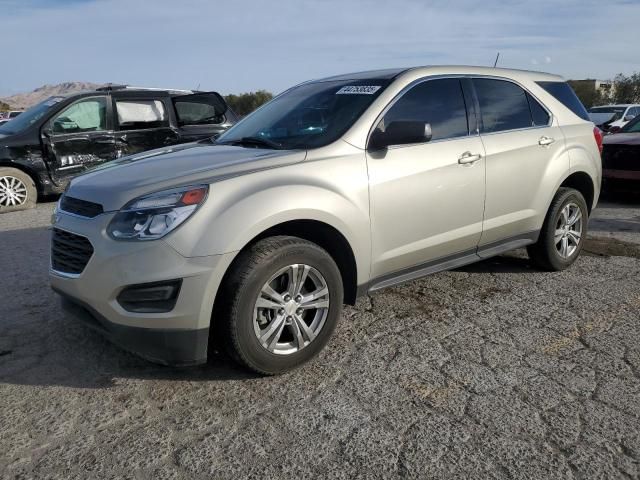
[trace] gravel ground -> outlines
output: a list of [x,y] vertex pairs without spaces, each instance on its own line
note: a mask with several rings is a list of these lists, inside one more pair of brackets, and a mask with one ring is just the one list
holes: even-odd
[[0,292],[0,474],[5,478],[126,478],[147,479],[355,477],[585,479],[638,478],[640,471],[640,280],[640,201],[616,198],[603,204],[592,220],[593,235],[584,254],[570,270],[556,274],[530,270],[521,252],[433,276],[361,300],[355,308],[347,308],[331,343],[319,359],[288,375],[264,379],[247,374],[222,357],[214,356],[206,367],[179,370],[155,366],[123,352],[83,326],[65,318],[47,282],[48,223],[53,204],[43,204],[33,211],[0,215]]

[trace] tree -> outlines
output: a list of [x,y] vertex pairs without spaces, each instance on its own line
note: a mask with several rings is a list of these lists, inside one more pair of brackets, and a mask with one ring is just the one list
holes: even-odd
[[241,117],[245,116],[273,98],[273,94],[265,90],[259,90],[255,92],[243,93],[238,95],[232,94],[226,96],[225,99],[231,109]]
[[640,73],[637,72],[629,76],[623,74],[619,74],[615,77],[611,101],[618,104],[631,103],[640,103]]
[[4,102],[0,101],[0,112],[4,112],[12,110],[11,109],[10,105]]
[[596,80],[592,79],[587,79],[585,80],[569,80],[568,82],[582,103],[584,105],[588,108],[602,104],[607,103],[606,93],[605,95],[595,88],[595,84]]

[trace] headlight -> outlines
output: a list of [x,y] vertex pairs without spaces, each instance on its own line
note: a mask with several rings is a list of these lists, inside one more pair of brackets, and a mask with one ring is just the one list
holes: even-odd
[[130,202],[118,212],[108,226],[107,231],[112,238],[119,240],[152,240],[159,239],[175,229],[189,218],[205,200],[208,192],[208,185],[198,185],[172,189],[140,197]]

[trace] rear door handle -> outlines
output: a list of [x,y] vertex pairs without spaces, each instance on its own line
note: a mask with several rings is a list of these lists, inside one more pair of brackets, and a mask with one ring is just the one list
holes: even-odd
[[539,145],[543,146],[547,146],[553,144],[555,141],[555,139],[551,137],[543,136],[538,140]]
[[482,158],[480,154],[472,154],[472,153],[468,151],[464,153],[458,158],[458,163],[461,164],[472,164],[481,159]]

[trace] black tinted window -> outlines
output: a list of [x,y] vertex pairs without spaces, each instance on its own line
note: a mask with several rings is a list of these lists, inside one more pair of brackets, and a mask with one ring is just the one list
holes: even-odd
[[211,124],[216,124],[221,123],[225,120],[223,114],[225,109],[219,97],[209,94],[203,94],[199,95],[188,95],[174,98],[174,102],[179,124],[184,125]]
[[494,132],[532,127],[532,120],[525,92],[522,88],[512,82],[490,79],[473,79],[480,106],[482,128],[482,132]]
[[407,92],[391,107],[378,127],[382,129],[393,121],[417,121],[431,124],[433,140],[464,136],[468,135],[468,127],[466,110],[460,81],[456,79],[443,79],[423,82],[417,85]]
[[528,93],[526,95],[528,100],[531,113],[533,120],[533,124],[536,126],[545,126],[549,124],[550,117],[547,111],[541,106],[539,102]]
[[572,88],[565,82],[537,82],[538,84],[579,117],[590,122],[589,116],[585,108],[575,94]]

